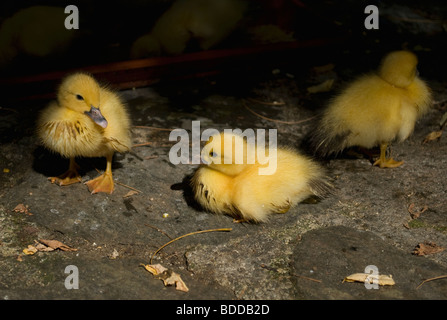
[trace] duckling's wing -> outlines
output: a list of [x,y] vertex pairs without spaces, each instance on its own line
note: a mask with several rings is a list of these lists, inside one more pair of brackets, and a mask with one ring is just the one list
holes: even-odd
[[130,149],[129,143],[127,143],[123,141],[118,140],[117,138],[111,137],[105,137],[111,147],[116,151],[122,153],[129,152],[131,148]]
[[79,116],[69,110],[59,107],[56,102],[52,102],[41,114],[37,124],[37,133],[42,143],[49,149],[59,153],[64,157],[85,156],[95,156],[103,141],[100,133],[90,121],[85,121],[81,118],[85,115]]

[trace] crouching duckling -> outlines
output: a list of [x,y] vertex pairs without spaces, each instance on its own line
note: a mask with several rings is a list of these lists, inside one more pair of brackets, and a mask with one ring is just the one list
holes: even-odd
[[332,187],[326,177],[326,172],[320,165],[290,149],[284,148],[270,148],[262,155],[267,157],[269,162],[274,161],[273,165],[261,159],[256,146],[248,141],[242,136],[232,133],[222,133],[218,135],[213,135],[202,151],[202,161],[207,164],[202,164],[194,174],[191,180],[191,184],[196,201],[207,210],[219,214],[227,214],[235,218],[237,222],[245,221],[250,222],[265,222],[271,213],[284,213],[298,203],[312,196],[323,197],[330,193]]
[[403,141],[407,139],[414,129],[416,121],[429,110],[431,99],[431,91],[424,81],[418,77],[417,68],[418,59],[413,53],[406,51],[394,51],[385,56],[377,73],[373,73],[362,76],[349,85],[341,94],[335,97],[323,114],[318,126],[310,140],[311,145],[316,154],[325,157],[329,155],[338,153],[349,147],[357,146],[369,149],[380,145],[380,157],[373,164],[381,168],[401,166],[403,162],[386,157],[387,146],[394,140]]
[[37,134],[45,147],[71,160],[68,171],[57,177],[50,177],[51,182],[61,185],[68,185],[74,183],[81,182],[81,178],[77,171],[78,167],[75,161],[75,157],[106,157],[107,165],[104,174],[86,183],[91,193],[103,192],[112,193],[114,189],[114,184],[112,176],[112,159],[114,152],[124,153],[131,149],[130,119],[125,107],[117,94],[102,86],[90,75],[83,73],[75,73],[66,77],[59,88],[56,101],[51,102],[42,112],[37,122]]

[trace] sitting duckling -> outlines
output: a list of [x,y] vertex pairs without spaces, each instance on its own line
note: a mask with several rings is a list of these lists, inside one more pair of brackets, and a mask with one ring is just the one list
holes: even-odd
[[201,50],[207,50],[215,46],[224,40],[236,27],[238,22],[242,19],[247,6],[246,0],[176,0],[160,17],[155,23],[150,33],[144,35],[138,38],[132,46],[130,54],[132,58],[143,58],[153,56],[158,56],[163,54],[172,55],[177,55],[183,53],[192,43],[196,42]]
[[[286,148],[269,148],[265,153],[269,163],[262,161],[257,153],[257,147],[247,141],[243,136],[232,133],[222,133],[218,135],[213,135],[202,151],[202,161],[207,164],[202,164],[194,174],[191,181],[194,197],[201,206],[209,211],[220,214],[227,214],[234,217],[236,222],[265,222],[271,213],[285,213],[294,205],[312,196],[323,197],[330,192],[331,186],[326,179],[325,170],[308,158]],[[242,146],[243,154],[242,161],[236,161],[235,151],[237,145]]]
[[0,68],[6,67],[18,57],[23,56],[42,58],[48,57],[53,58],[57,57],[66,52],[80,36],[79,30],[71,30],[64,27],[64,22],[67,16],[62,7],[44,6],[32,6],[19,10],[10,17],[4,20],[0,27]]
[[377,73],[368,74],[361,77],[348,86],[340,95],[336,97],[325,111],[320,122],[311,139],[311,145],[317,154],[324,156],[340,152],[348,147],[357,146],[369,149],[380,144],[380,158],[373,164],[382,168],[389,168],[401,166],[404,161],[396,161],[390,157],[386,157],[387,146],[395,139],[401,142],[408,138],[414,129],[415,124],[418,118],[428,111],[431,101],[431,92],[428,86],[417,76],[417,58],[413,53],[406,51],[394,51],[385,56]]
[[68,185],[74,183],[81,182],[81,178],[77,171],[78,166],[75,161],[75,157],[106,157],[107,165],[104,174],[86,183],[91,193],[105,192],[112,193],[114,189],[112,174],[112,158],[115,151],[122,153],[129,151],[131,147],[130,118],[123,104],[118,96],[107,88],[100,86],[92,76],[84,73],[74,73],[63,80],[57,95],[57,101],[51,102],[47,108],[42,111],[37,123],[38,135],[44,146],[70,159],[69,170],[58,177],[50,177],[51,182],[61,185]]

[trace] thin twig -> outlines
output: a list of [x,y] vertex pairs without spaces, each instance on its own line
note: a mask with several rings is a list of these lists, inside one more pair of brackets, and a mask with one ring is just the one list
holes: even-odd
[[421,282],[421,284],[415,289],[419,289],[419,287],[421,287],[424,283],[429,282],[435,280],[446,278],[447,278],[447,275],[444,275],[440,276],[432,278],[427,279]]
[[285,103],[283,102],[279,102],[275,101],[271,102],[266,102],[252,98],[249,98],[247,99],[253,102],[265,105],[285,105]]
[[170,244],[178,240],[187,236],[203,233],[209,232],[222,231],[226,231],[224,232],[230,231],[233,229],[231,228],[220,228],[218,229],[213,229],[198,231],[186,234],[178,237],[168,242],[155,251],[152,255],[150,259],[150,264],[152,264],[152,260],[155,255],[165,247]]
[[311,120],[315,118],[316,116],[308,118],[303,120],[297,121],[286,121],[278,120],[266,117],[258,113],[257,113],[247,106],[247,105],[244,100],[244,105],[246,109],[255,115],[263,119],[270,121],[286,124],[297,124],[306,122]]
[[322,280],[312,278],[300,275],[294,274],[292,275],[294,276],[308,280],[319,283],[322,283]]
[[119,182],[117,181],[114,182],[124,187],[128,188],[137,192],[141,193],[143,192],[137,189],[127,185]]
[[5,110],[10,111],[16,113],[20,113],[16,110],[11,108],[7,108],[3,107],[0,106],[0,110]]
[[151,145],[155,143],[153,142],[144,142],[146,143],[136,144],[131,147],[133,148],[143,146]]
[[133,126],[134,128],[149,129],[164,131],[171,131],[175,129],[166,128],[162,128],[150,126]]
[[155,226],[154,226],[147,224],[143,224],[146,226],[154,229],[158,231],[169,238],[170,239],[172,240],[172,237],[167,234],[167,233]]
[[144,146],[150,145],[154,145],[154,147],[169,147],[173,145],[174,144],[163,144],[157,145],[157,143],[153,142],[144,142],[146,143],[137,144],[132,146],[132,148]]

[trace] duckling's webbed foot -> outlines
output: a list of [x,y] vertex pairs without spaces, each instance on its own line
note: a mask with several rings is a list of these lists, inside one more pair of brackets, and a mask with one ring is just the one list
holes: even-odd
[[381,168],[395,168],[400,166],[405,162],[403,161],[397,161],[391,158],[385,159],[383,159],[379,158],[379,159],[375,161],[373,165],[378,166]]
[[85,183],[88,187],[89,191],[93,194],[101,192],[109,193],[111,194],[112,193],[114,189],[114,185],[113,178],[111,172],[106,172],[100,176]]
[[75,171],[68,170],[68,171],[61,175],[57,177],[50,177],[47,179],[51,181],[51,183],[55,183],[61,186],[64,186],[76,183],[80,183],[81,181],[81,176]]
[[381,168],[393,168],[401,166],[404,162],[402,161],[395,161],[392,157],[386,158],[386,153],[388,145],[387,143],[381,143],[380,148],[380,157],[379,159],[375,161],[373,165],[378,166]]
[[66,172],[59,176],[55,177],[49,177],[48,180],[61,186],[64,186],[76,183],[80,183],[81,181],[81,177],[76,170],[80,167],[75,163],[74,159],[70,159],[70,163],[69,168]]
[[114,190],[114,184],[112,174],[112,161],[113,153],[106,155],[107,165],[105,172],[100,176],[85,183],[88,187],[89,191],[93,194],[101,192],[109,193],[111,194]]

